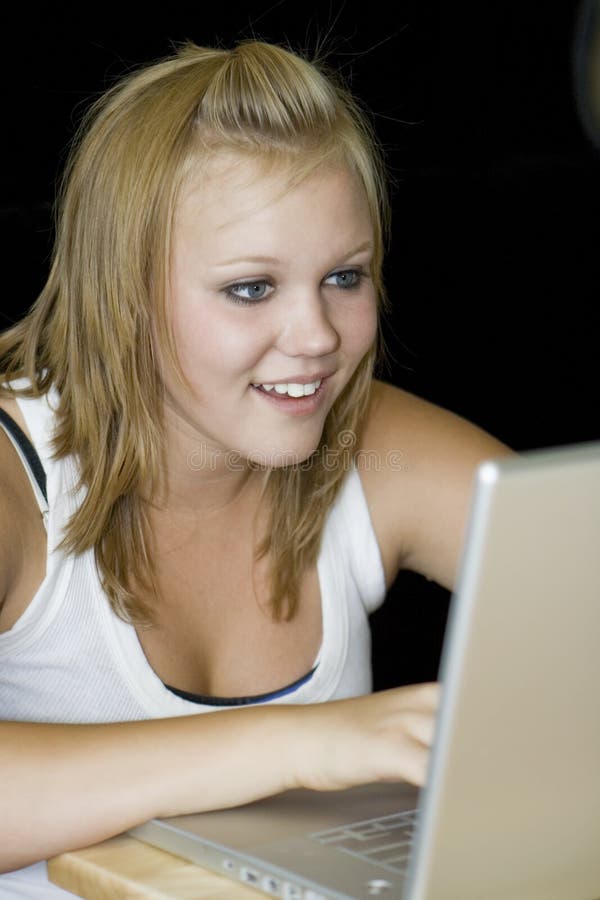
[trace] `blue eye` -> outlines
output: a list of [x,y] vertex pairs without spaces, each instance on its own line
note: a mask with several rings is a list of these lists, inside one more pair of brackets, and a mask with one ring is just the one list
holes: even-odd
[[271,287],[265,280],[257,280],[233,284],[225,288],[225,294],[228,299],[242,304],[251,305],[265,299],[269,292]]
[[350,290],[359,287],[363,277],[364,272],[360,269],[348,269],[333,273],[325,279],[325,283],[329,284],[333,278],[333,286],[337,287],[343,290]]

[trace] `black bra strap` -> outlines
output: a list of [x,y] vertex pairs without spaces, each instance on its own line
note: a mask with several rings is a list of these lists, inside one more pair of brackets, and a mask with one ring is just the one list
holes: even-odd
[[39,457],[34,447],[28,438],[13,418],[0,407],[0,421],[11,435],[19,446],[25,458],[47,504],[46,475]]

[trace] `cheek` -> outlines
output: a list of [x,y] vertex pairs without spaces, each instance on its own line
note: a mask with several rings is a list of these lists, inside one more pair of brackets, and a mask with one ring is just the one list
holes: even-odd
[[244,370],[253,365],[264,351],[265,329],[255,327],[249,318],[246,322],[243,316],[232,316],[229,310],[221,308],[218,304],[208,304],[200,302],[192,304],[180,302],[173,311],[173,323],[176,346],[182,366],[188,375],[193,373],[194,369],[205,372],[213,371],[217,374],[226,372],[233,373]]
[[360,304],[353,312],[352,316],[347,319],[345,324],[346,336],[346,345],[349,352],[362,357],[370,348],[375,340],[377,333],[378,316],[376,299],[373,297]]
[[367,340],[367,349],[371,347],[375,340],[377,335],[379,318],[378,306],[376,298],[374,296],[368,314],[368,320],[365,324],[365,331],[368,335]]

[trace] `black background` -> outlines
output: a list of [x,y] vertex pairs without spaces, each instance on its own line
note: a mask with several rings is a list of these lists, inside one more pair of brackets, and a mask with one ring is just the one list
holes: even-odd
[[[2,12],[3,158],[0,197],[4,282],[0,327],[19,317],[30,305],[45,278],[52,237],[52,209],[55,182],[75,127],[89,100],[132,67],[170,53],[174,43],[185,40],[226,46],[252,36],[313,50],[321,44],[369,109],[385,149],[392,180],[394,221],[385,277],[393,309],[385,328],[393,359],[383,377],[470,418],[519,451],[600,438],[597,383],[600,157],[582,127],[575,99],[573,71],[579,4],[570,0],[461,4],[433,2],[372,2],[184,3],[176,1],[159,5],[24,4]],[[373,617],[376,687],[436,677],[449,593],[411,573],[401,573],[384,608]]]

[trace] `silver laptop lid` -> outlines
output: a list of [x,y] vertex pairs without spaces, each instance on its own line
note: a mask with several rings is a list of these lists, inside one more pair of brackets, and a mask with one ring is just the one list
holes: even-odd
[[517,458],[482,464],[477,474],[475,496],[459,582],[451,608],[441,668],[444,695],[424,803],[419,850],[410,875],[409,900],[490,900],[512,898],[523,900],[586,900],[600,897],[600,442],[570,447],[528,452]]

